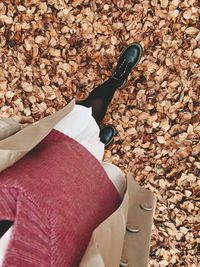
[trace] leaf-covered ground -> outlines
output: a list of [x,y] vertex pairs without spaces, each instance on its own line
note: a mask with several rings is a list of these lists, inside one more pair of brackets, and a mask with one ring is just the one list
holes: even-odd
[[6,0],[0,2],[0,115],[4,117],[17,116],[25,116],[27,121],[37,120],[61,108],[74,97],[82,99],[96,86],[103,82],[112,73],[120,53],[127,44],[137,41],[144,47],[144,54],[139,65],[133,72],[126,86],[117,92],[104,122],[115,125],[118,131],[115,141],[105,153],[105,159],[121,167],[125,172],[132,171],[137,181],[154,191],[158,200],[154,221],[149,266],[198,267],[198,248],[200,184],[198,180],[200,173],[200,29],[200,4],[198,0],[137,0],[94,1],[82,0],[71,1],[65,0]]

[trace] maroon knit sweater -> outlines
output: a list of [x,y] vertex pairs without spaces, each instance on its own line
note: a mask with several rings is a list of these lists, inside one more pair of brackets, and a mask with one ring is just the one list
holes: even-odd
[[116,210],[120,203],[120,198],[116,190],[99,162],[82,146],[72,139],[54,130],[39,144],[39,145],[17,163],[0,174],[0,220],[10,220],[14,221],[12,236],[4,261],[3,267],[45,267],[49,266],[56,267],[77,267],[86,249],[93,230],[112,213]]

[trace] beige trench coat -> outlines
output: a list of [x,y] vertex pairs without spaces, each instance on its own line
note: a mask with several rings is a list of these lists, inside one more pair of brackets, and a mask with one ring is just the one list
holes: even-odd
[[[154,195],[149,191],[140,187],[134,180],[130,173],[127,177],[127,189],[125,193],[124,198],[119,208],[113,214],[94,230],[86,251],[79,266],[80,267],[116,267],[120,266],[139,267],[144,267],[148,265],[148,258],[153,215],[156,200]],[[21,158],[38,144],[53,128],[57,123],[73,109],[76,100],[72,100],[65,108],[35,123],[24,128],[9,119],[0,119],[0,172],[13,164]]]

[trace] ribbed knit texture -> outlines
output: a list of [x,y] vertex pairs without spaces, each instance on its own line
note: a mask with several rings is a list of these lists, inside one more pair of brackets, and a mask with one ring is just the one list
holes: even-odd
[[103,221],[116,210],[120,203],[120,198],[116,190],[99,162],[82,146],[72,139],[54,130],[38,145],[38,146],[13,166],[0,173],[0,220],[14,220],[12,236],[2,267],[45,267],[49,266],[58,267],[77,267],[86,249],[93,230]]

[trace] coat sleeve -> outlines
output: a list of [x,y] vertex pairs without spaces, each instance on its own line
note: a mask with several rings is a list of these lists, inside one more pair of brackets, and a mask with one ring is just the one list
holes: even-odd
[[6,139],[8,137],[14,134],[22,129],[22,125],[11,118],[0,118],[0,140]]
[[74,98],[68,105],[59,111],[51,115],[46,117],[35,123],[31,124],[26,127],[10,118],[0,118],[0,172],[11,166],[19,160],[30,151],[47,136],[57,123],[65,116],[73,110],[75,103]]
[[119,208],[108,218],[95,229],[92,235],[90,242],[80,263],[79,267],[89,267],[93,266],[104,267],[117,267],[121,266],[140,267],[147,267],[148,265],[150,242],[151,232],[156,201],[154,194],[138,185],[136,181],[135,182],[133,176],[130,172],[127,176],[127,188],[122,202]]

